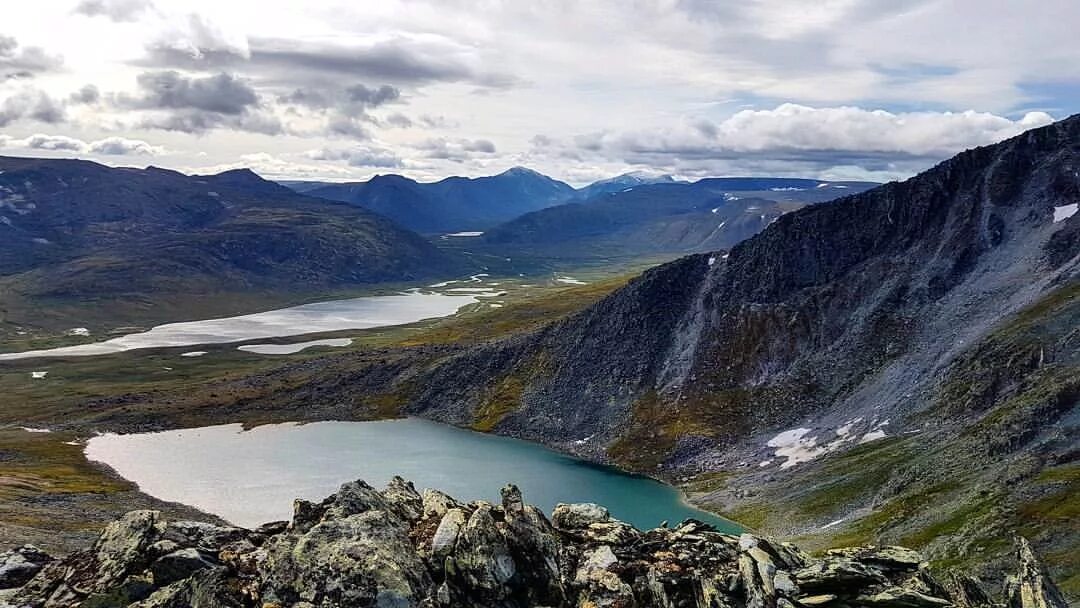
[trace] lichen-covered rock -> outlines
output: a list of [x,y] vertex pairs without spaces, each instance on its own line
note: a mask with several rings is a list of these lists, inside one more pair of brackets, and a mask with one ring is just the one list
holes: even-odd
[[[94,608],[128,606],[134,608],[530,608],[534,607],[629,608],[947,608],[989,608],[994,605],[974,581],[955,574],[948,590],[933,578],[918,553],[899,547],[863,547],[830,551],[820,558],[809,557],[790,544],[748,534],[736,538],[689,519],[673,527],[641,531],[614,519],[599,505],[558,505],[550,522],[541,511],[525,503],[518,487],[506,486],[499,505],[478,501],[466,504],[435,491],[417,492],[412,485],[396,477],[384,491],[354,481],[319,503],[296,501],[293,519],[251,530],[191,522],[164,522],[156,511],[134,511],[108,526],[92,547],[47,564],[15,593],[0,592],[1,608]],[[1065,604],[1024,540],[1019,542],[1020,572],[1010,590],[1012,608],[1064,608]],[[46,560],[26,548],[3,554],[6,563],[20,550],[24,559]]]

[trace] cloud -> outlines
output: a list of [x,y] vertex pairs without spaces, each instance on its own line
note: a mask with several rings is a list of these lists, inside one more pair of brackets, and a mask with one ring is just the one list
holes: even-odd
[[101,93],[97,86],[92,84],[87,84],[75,92],[70,95],[68,99],[70,103],[77,104],[93,104],[98,102],[101,98]]
[[135,21],[144,13],[154,8],[151,0],[83,0],[75,7],[74,12],[92,17],[99,16],[104,16],[116,22],[128,22]]
[[199,110],[212,113],[238,115],[257,105],[259,101],[255,90],[248,84],[233,75],[223,73],[206,77],[188,77],[176,71],[146,72],[138,76],[137,81],[142,95],[126,100],[133,107],[147,109],[184,109]]
[[202,133],[212,129],[225,128],[269,134],[281,133],[284,128],[277,118],[260,110],[261,104],[258,94],[246,81],[226,73],[203,77],[189,76],[173,70],[142,73],[137,77],[138,95],[115,95],[112,100],[116,106],[152,112],[139,123],[146,127],[193,133]]
[[614,155],[630,163],[699,160],[767,160],[800,164],[818,168],[845,165],[883,167],[894,161],[942,159],[967,148],[996,142],[1031,128],[1051,123],[1053,119],[1043,112],[1032,112],[1017,120],[982,112],[917,112],[899,113],[850,107],[817,108],[793,104],[783,104],[771,110],[744,110],[719,123],[702,120],[689,120],[670,128],[617,133],[609,131],[588,133],[575,138],[574,145],[583,152],[598,155]]
[[62,57],[48,54],[41,47],[20,47],[16,39],[10,36],[0,35],[0,81],[17,78],[28,78],[40,73],[54,70],[60,67],[63,63]]
[[90,142],[62,135],[35,134],[25,138],[17,139],[5,136],[0,139],[0,147],[56,151],[67,151],[79,153],[89,153],[105,155],[121,155],[144,156],[160,155],[165,152],[164,148],[152,145],[144,141],[119,137],[111,137]]
[[326,161],[345,161],[349,166],[356,167],[385,168],[401,168],[404,164],[402,159],[392,152],[386,149],[368,146],[356,146],[349,148],[325,148],[308,151],[305,155],[308,159]]
[[472,139],[460,138],[456,139],[442,138],[433,138],[421,143],[416,147],[425,152],[425,158],[448,160],[459,162],[463,162],[478,156],[484,156],[496,154],[496,145],[488,139]]
[[0,101],[0,127],[6,126],[16,121],[26,119],[52,124],[59,123],[65,119],[65,113],[63,105],[41,90],[30,88],[25,88]]
[[465,82],[486,87],[505,88],[517,84],[520,79],[508,74],[483,68],[474,47],[445,38],[405,36],[367,41],[357,35],[353,43],[262,37],[244,39],[242,43],[228,38],[203,18],[193,15],[184,31],[176,32],[149,45],[145,56],[135,61],[139,65],[167,68],[211,70],[240,70],[262,83],[281,85],[303,81],[324,85],[344,78],[382,81],[398,84],[421,85],[439,82]]

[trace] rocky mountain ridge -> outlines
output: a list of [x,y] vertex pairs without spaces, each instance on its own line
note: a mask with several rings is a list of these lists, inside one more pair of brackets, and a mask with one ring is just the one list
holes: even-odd
[[[771,608],[868,606],[882,608],[990,608],[998,605],[976,579],[952,572],[944,583],[937,580],[918,553],[901,547],[852,547],[813,557],[788,543],[747,534],[737,537],[719,533],[692,519],[673,527],[642,531],[612,518],[602,506],[591,504],[558,504],[550,519],[525,501],[514,485],[503,488],[501,505],[478,501],[465,504],[433,489],[419,493],[411,484],[397,477],[381,492],[360,481],[349,483],[320,503],[297,500],[292,521],[269,523],[252,530],[188,521],[165,521],[157,511],[133,511],[107,526],[93,546],[56,561],[29,546],[0,555],[0,604],[20,608],[95,606],[129,606],[138,608],[247,606],[278,607],[502,607],[734,607]],[[1018,539],[1019,574],[1011,579],[1005,594],[1012,608],[1064,608],[1066,604],[1024,539]]]

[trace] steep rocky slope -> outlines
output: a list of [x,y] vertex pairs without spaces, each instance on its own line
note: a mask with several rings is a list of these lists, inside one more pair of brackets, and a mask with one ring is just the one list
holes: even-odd
[[[1007,532],[1023,526],[1073,594],[1080,593],[1076,516],[1078,392],[1077,271],[1080,260],[1080,215],[1065,217],[1080,198],[1080,116],[996,144],[965,152],[910,180],[783,215],[762,233],[723,253],[691,256],[652,270],[588,309],[533,333],[480,345],[438,362],[385,375],[381,394],[402,412],[529,439],[683,482],[700,502],[730,511],[757,528],[806,535],[810,543],[827,544],[844,537],[872,540],[906,538],[943,562],[1001,564]],[[347,383],[330,382],[304,391],[338,403],[352,399]],[[964,542],[934,544],[939,537]]]
[[[210,608],[223,606],[336,607],[629,607],[739,607],[770,608],[868,606],[883,608],[989,608],[995,604],[977,580],[954,572],[944,585],[929,573],[920,554],[901,547],[864,547],[836,550],[814,559],[792,545],[746,534],[736,538],[689,519],[673,529],[639,530],[611,518],[603,507],[593,504],[557,505],[550,520],[538,509],[525,503],[517,487],[504,487],[500,506],[480,501],[465,504],[432,489],[419,494],[411,484],[396,477],[381,493],[361,481],[344,484],[338,492],[318,504],[297,500],[291,522],[273,522],[251,530],[187,521],[166,521],[157,511],[133,511],[107,526],[93,546],[56,561],[29,545],[0,555],[0,605],[27,607],[109,606]],[[1064,608],[1066,604],[1023,538],[1018,540],[1019,571],[1005,593],[1014,608]]]

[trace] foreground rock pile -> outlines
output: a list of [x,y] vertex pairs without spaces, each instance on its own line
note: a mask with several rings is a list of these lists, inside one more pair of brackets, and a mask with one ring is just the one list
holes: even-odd
[[[975,580],[955,575],[946,587],[931,577],[918,553],[899,547],[868,547],[834,550],[817,559],[791,545],[749,535],[734,537],[690,519],[673,529],[640,530],[611,518],[605,508],[592,504],[558,505],[550,520],[538,509],[524,503],[516,486],[503,489],[501,506],[480,501],[464,504],[438,491],[419,492],[398,477],[381,492],[362,482],[349,483],[321,503],[296,501],[292,522],[276,522],[251,530],[193,522],[166,522],[155,511],[135,511],[108,525],[93,546],[56,562],[29,546],[0,555],[0,587],[0,607],[131,606],[139,608],[224,607],[298,608],[363,607],[491,607],[562,606],[627,608],[636,607],[746,607],[750,608],[841,607],[920,608],[993,606]],[[1055,608],[1066,605],[1022,540],[1020,575],[1010,584],[1011,606]]]

